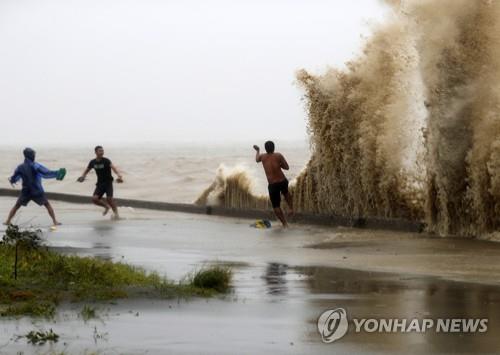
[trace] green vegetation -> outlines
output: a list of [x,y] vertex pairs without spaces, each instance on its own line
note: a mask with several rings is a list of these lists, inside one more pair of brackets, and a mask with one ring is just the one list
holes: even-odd
[[14,252],[13,273],[14,279],[17,279],[19,254],[21,249],[29,250],[38,249],[42,243],[41,234],[41,230],[20,230],[18,226],[13,225],[9,225],[7,228],[6,233],[3,237],[1,243],[7,245],[13,246]]
[[55,313],[55,305],[53,302],[49,302],[42,300],[31,300],[26,302],[15,302],[7,306],[7,307],[0,311],[0,316],[15,316],[30,315],[36,317],[52,317]]
[[50,331],[31,331],[27,334],[23,336],[18,337],[21,338],[25,338],[27,339],[29,344],[38,345],[43,345],[47,342],[58,342],[59,338],[58,334],[54,333],[52,329],[48,330]]
[[87,321],[91,319],[97,318],[97,309],[94,307],[87,305],[85,305],[80,313],[80,315],[84,321]]
[[230,288],[230,284],[232,276],[232,272],[229,268],[221,266],[212,266],[210,267],[205,267],[195,272],[191,280],[191,284],[195,287],[205,289],[213,290],[217,292],[223,293],[227,292]]
[[[230,270],[220,266],[202,269],[183,282],[174,283],[154,273],[147,272],[143,269],[122,263],[88,257],[81,257],[70,255],[63,255],[40,246],[19,248],[19,246],[5,241],[0,244],[0,316],[18,316],[27,315],[37,317],[53,317],[57,304],[63,301],[80,302],[91,302],[136,297],[145,297],[166,298],[200,296],[208,297],[220,292],[228,292],[231,278]],[[81,311],[82,319],[95,317],[95,309],[88,307]],[[17,280],[13,274],[13,267],[17,257]]]

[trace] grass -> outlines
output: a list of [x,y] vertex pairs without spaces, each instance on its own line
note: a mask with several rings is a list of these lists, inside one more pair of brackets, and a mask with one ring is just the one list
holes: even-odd
[[205,289],[212,290],[216,292],[223,293],[227,292],[230,288],[230,284],[232,276],[231,269],[223,266],[212,266],[210,267],[205,267],[195,272],[192,276],[190,282],[193,286],[201,289]]
[[16,302],[9,305],[0,312],[0,316],[15,316],[30,315],[36,317],[52,317],[55,313],[55,303],[49,301],[41,300],[31,300],[26,302]]
[[59,338],[59,334],[54,333],[51,328],[49,331],[31,331],[27,334],[23,336],[22,337],[26,338],[29,344],[38,345],[43,345],[47,342],[58,342]]
[[80,314],[84,321],[89,321],[87,320],[98,318],[97,313],[97,309],[94,307],[87,305],[85,305],[81,311]]
[[[12,267],[15,256],[14,246],[0,243],[0,316],[18,316],[27,315],[37,317],[52,317],[58,304],[63,301],[90,302],[136,297],[170,298],[199,296],[206,297],[219,293],[228,291],[231,279],[231,271],[227,268],[216,266],[204,268],[182,282],[175,283],[164,278],[153,272],[147,272],[143,269],[126,264],[93,258],[63,255],[45,248],[22,250],[18,263],[18,277],[16,281],[12,276]],[[89,308],[82,310],[82,317],[92,318],[95,314],[95,309]]]

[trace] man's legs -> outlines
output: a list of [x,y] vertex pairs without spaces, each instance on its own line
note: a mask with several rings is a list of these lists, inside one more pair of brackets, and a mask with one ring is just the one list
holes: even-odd
[[280,185],[279,183],[277,184],[270,184],[268,187],[269,195],[272,206],[273,206],[273,210],[278,219],[279,219],[285,228],[288,227],[288,224],[285,217],[283,212],[280,206],[281,200]]
[[114,214],[114,217],[118,219],[119,217],[119,215],[116,203],[113,197],[107,197],[107,202],[108,204],[111,208]]
[[114,195],[114,191],[112,182],[105,187],[107,204],[110,206],[113,212],[114,216],[115,219],[119,219],[119,216],[117,206],[113,196]]
[[283,226],[283,227],[287,228],[288,226],[288,224],[285,217],[283,212],[281,208],[279,207],[275,208],[273,208],[274,212],[277,217],[281,222]]
[[290,217],[294,216],[295,212],[294,211],[293,204],[293,200],[292,196],[290,192],[286,192],[284,195],[284,197],[288,206],[289,206],[290,212],[289,210],[289,215]]
[[104,208],[103,216],[105,216],[108,212],[110,208],[108,204],[102,200],[102,198],[98,195],[94,195],[92,198],[93,203],[96,205]]
[[107,186],[103,184],[98,183],[94,191],[93,195],[92,200],[94,204],[103,208],[104,208],[103,215],[104,217],[108,212],[110,208],[110,207],[102,198],[107,192]]
[[7,220],[3,223],[6,225],[10,225],[13,218],[21,206],[21,204],[17,203],[13,206],[13,207],[9,213]]
[[61,224],[57,221],[54,210],[51,205],[50,202],[47,201],[44,205],[46,208],[49,214],[53,221],[53,225],[59,225]]

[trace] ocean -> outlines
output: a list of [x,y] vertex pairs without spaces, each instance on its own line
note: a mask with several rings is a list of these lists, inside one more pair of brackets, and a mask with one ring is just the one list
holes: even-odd
[[[124,176],[125,184],[115,184],[115,197],[181,203],[193,203],[214,180],[218,171],[244,171],[252,181],[251,192],[258,195],[267,194],[267,182],[261,165],[254,162],[255,152],[251,143],[204,145],[202,144],[151,144],[115,145],[105,146],[105,154],[118,168]],[[84,183],[79,183],[75,180],[80,176],[90,160],[94,158],[93,144],[86,146],[32,146],[37,152],[37,161],[51,169],[65,168],[69,171],[64,181],[44,180],[44,189],[49,192],[58,192],[91,196],[96,182],[95,172],[91,172]],[[308,143],[304,141],[289,142],[276,142],[277,150],[283,153],[289,162],[290,168],[287,176],[291,181],[303,170],[310,156]],[[22,151],[24,146],[17,147],[0,147],[1,164],[0,173],[4,178],[0,180],[0,188],[11,188],[7,178],[11,176],[16,166],[23,161]],[[258,144],[263,148],[263,142]],[[15,189],[20,189],[19,183]]]

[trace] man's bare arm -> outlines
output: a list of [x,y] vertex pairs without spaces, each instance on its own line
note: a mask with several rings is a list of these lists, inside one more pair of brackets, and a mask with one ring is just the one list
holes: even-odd
[[117,182],[119,182],[119,183],[123,181],[123,177],[122,176],[114,164],[111,164],[111,168],[116,175],[117,173],[118,178]]
[[89,173],[90,169],[88,166],[83,172],[81,176],[76,180],[79,182],[83,182],[88,173]]
[[289,166],[286,160],[283,155],[280,154],[281,158],[280,163],[281,168],[285,170],[289,170]]
[[260,148],[256,145],[253,146],[253,147],[256,151],[256,155],[255,160],[257,163],[261,162],[262,158],[261,160]]

